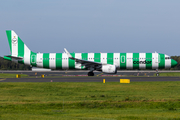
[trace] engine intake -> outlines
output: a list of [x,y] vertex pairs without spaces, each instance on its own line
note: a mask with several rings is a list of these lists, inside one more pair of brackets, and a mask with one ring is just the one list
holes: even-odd
[[114,65],[103,65],[102,68],[102,72],[107,73],[116,74],[117,72],[116,66]]

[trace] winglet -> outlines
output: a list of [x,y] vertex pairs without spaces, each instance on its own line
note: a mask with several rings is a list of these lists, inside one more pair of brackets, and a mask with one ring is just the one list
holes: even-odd
[[67,48],[64,48],[65,52],[68,56],[69,58],[73,58],[70,53],[65,49]]

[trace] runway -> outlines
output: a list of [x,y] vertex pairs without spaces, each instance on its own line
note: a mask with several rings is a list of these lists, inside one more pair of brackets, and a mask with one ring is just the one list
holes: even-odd
[[106,82],[119,82],[121,78],[122,79],[130,79],[131,82],[148,82],[163,81],[161,82],[166,81],[180,81],[180,77],[61,77],[59,78],[3,78],[5,79],[0,78],[0,82],[102,82],[104,78]]
[[[46,76],[79,76],[77,75],[83,76],[87,76],[88,70],[71,70],[65,71],[67,70],[55,71],[23,71],[13,70],[15,71],[11,70],[12,71],[5,70],[7,71],[0,70],[0,73],[4,73],[17,74],[27,74],[29,76],[41,76],[42,74]],[[117,74],[108,74],[96,71],[94,71],[94,75],[97,76],[102,76],[115,75],[123,77],[128,76],[139,76],[146,77],[155,76],[153,75],[157,72],[154,70],[128,70],[124,71],[121,70],[117,71]],[[170,72],[180,72],[180,71],[173,71],[167,70],[165,71],[159,71],[159,73]]]
[[[80,70],[74,71],[76,70],[72,71],[73,70],[69,71],[69,70],[67,71],[63,70],[61,71],[0,71],[0,73],[4,73],[17,74],[26,74],[30,76],[41,76],[43,74],[46,76],[75,76],[73,75],[77,76],[79,75],[86,76],[88,75],[86,74],[90,71],[84,70]],[[155,71],[118,71],[117,74],[108,74],[96,71],[94,71],[94,75],[97,76],[115,75],[120,76],[153,76],[155,73]]]

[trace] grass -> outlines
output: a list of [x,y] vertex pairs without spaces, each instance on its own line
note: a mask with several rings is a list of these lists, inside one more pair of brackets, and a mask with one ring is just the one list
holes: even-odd
[[133,82],[129,84],[121,84],[117,82],[108,82],[104,84],[96,82],[88,83],[62,83],[58,82],[40,83],[0,83],[0,120],[6,120],[11,119],[26,120],[31,119],[36,120],[47,119],[45,120],[54,119],[66,119],[89,120],[93,119],[97,120],[101,119],[105,120],[124,119],[180,119],[180,88],[180,82],[176,81],[177,82]]
[[[168,77],[172,76],[176,77],[175,76],[179,77],[180,76],[180,72],[168,72],[170,73],[166,72],[168,73],[164,72],[166,73],[159,73],[159,76],[163,76],[167,77],[168,75]],[[156,76],[156,74],[153,75]]]
[[[16,75],[18,74],[14,74],[4,73],[0,73],[0,78],[16,78]],[[22,78],[23,77],[28,77],[28,75],[24,74],[20,74]]]

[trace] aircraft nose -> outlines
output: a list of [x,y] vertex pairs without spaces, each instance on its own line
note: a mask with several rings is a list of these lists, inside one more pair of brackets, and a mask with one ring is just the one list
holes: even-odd
[[171,59],[171,67],[175,67],[177,64],[177,62],[175,60]]

